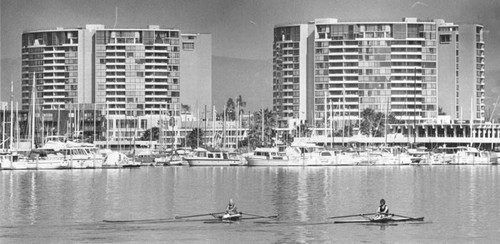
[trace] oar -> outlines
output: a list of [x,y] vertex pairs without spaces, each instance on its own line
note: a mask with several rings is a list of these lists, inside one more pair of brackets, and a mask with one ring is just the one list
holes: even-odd
[[215,213],[199,214],[195,215],[181,216],[175,216],[175,219],[192,218],[191,217],[209,216],[207,215],[221,214],[225,212],[218,212],[220,213]]
[[253,214],[240,212],[240,214],[251,216],[259,218],[277,218],[278,216],[279,215],[267,216],[257,215]]
[[377,213],[365,213],[363,214],[358,214],[348,215],[340,216],[328,217],[328,219],[342,218],[353,217],[368,215],[372,215]]
[[166,221],[174,220],[171,218],[161,218],[159,219],[145,219],[127,220],[103,220],[103,222],[114,223],[118,223],[135,222],[154,222],[159,221],[157,222]]
[[397,216],[398,217],[410,219],[411,220],[416,219],[418,218],[406,216],[396,214],[392,214],[393,216]]

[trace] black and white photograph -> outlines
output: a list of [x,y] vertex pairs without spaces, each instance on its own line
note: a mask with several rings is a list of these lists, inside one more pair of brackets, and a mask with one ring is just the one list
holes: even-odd
[[0,243],[402,243],[497,243],[500,239],[500,38],[500,0],[0,0]]

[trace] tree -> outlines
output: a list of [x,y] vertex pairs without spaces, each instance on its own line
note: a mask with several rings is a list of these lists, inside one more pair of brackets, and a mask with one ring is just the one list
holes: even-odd
[[308,121],[301,121],[299,126],[296,127],[296,136],[299,137],[310,136],[310,132],[311,132],[309,125],[307,122]]
[[[157,141],[159,138],[159,131],[160,131],[158,127],[153,127],[151,128],[146,130],[143,134],[139,140],[144,141],[150,141],[148,140]],[[150,138],[151,136],[152,134],[152,138]]]
[[[360,129],[361,133],[365,135],[376,137],[380,137],[384,135],[385,131],[385,120],[386,122],[385,114],[381,112],[375,112],[372,108],[367,108],[361,112],[361,117],[362,119]],[[390,113],[387,117],[387,124],[396,124],[400,122],[395,118],[394,113]]]
[[444,112],[442,107],[438,107],[438,115],[446,115],[446,112]]
[[281,132],[283,133],[278,133],[277,138],[279,140],[283,143],[287,145],[289,145],[293,142],[293,138],[294,138],[292,134],[288,130],[286,131]]
[[183,114],[188,113],[191,109],[189,105],[185,104],[181,104],[181,114]]
[[238,115],[241,115],[245,113],[244,108],[246,107],[246,103],[243,99],[241,95],[237,95],[239,96],[236,99],[236,104]]
[[[276,135],[276,131],[273,129],[276,127],[277,119],[277,115],[275,112],[268,109],[255,112],[253,116],[254,120],[250,129],[248,139],[249,143],[252,147],[270,145],[271,143],[271,139]],[[264,119],[264,127],[262,127],[262,122]],[[262,117],[262,111],[265,114]],[[261,133],[264,132],[264,134]],[[264,140],[261,139],[264,138]]]
[[231,98],[230,97],[226,103],[226,111],[225,111],[227,118],[228,121],[234,121],[236,117],[236,113],[235,104],[234,100]]
[[186,145],[191,147],[192,148],[196,148],[199,144],[199,146],[203,146],[203,132],[201,128],[194,128],[186,137]]

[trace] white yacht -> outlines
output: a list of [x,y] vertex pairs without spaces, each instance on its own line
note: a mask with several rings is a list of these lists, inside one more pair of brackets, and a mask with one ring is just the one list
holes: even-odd
[[238,158],[236,154],[232,154],[227,152],[215,150],[209,150],[202,148],[196,148],[192,156],[187,157],[183,158],[188,162],[189,166],[238,166],[242,165],[240,158]]

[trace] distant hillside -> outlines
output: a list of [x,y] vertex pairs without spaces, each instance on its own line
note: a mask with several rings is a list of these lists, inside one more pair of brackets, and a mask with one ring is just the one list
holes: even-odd
[[224,105],[230,97],[234,99],[240,94],[247,103],[247,110],[254,111],[262,107],[267,108],[272,108],[272,60],[252,60],[213,56],[212,61],[213,72],[212,79],[213,99],[218,111],[221,111]]

